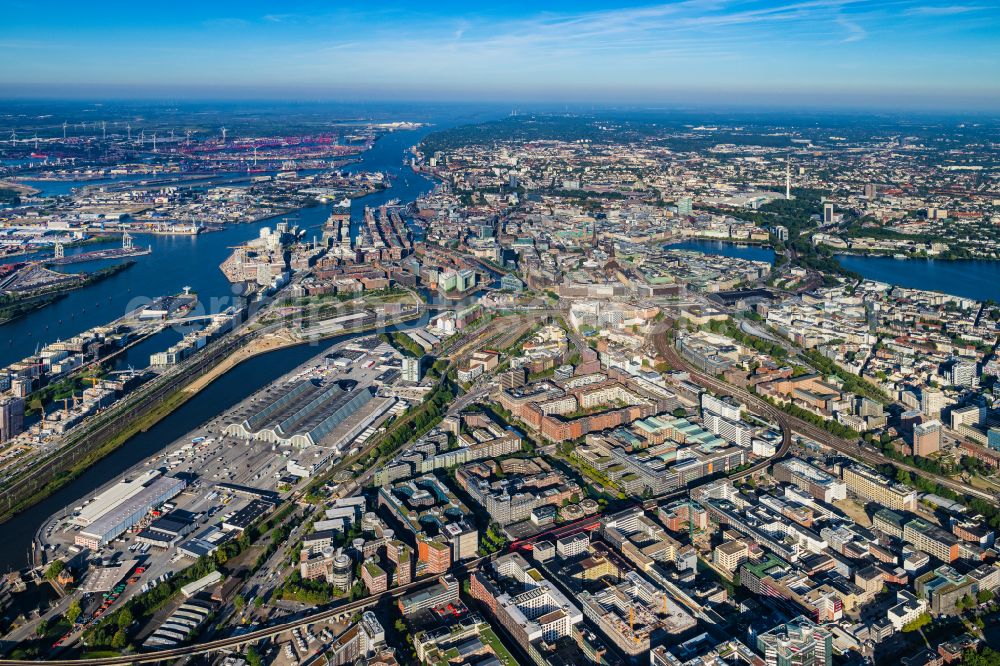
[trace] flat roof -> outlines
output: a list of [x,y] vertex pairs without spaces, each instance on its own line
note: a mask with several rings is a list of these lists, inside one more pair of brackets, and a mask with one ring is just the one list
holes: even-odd
[[147,483],[160,475],[159,470],[150,470],[130,481],[122,481],[109,488],[95,498],[93,502],[86,506],[80,511],[80,515],[74,518],[72,522],[77,525],[86,526],[97,520],[103,515],[142,490]]

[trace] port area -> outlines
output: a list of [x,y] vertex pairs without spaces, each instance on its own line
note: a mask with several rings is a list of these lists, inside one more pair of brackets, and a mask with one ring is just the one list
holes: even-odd
[[[154,456],[129,469],[123,475],[48,518],[35,535],[35,546],[47,562],[61,557],[76,571],[96,580],[105,578],[104,569],[120,570],[119,580],[126,581],[110,606],[104,596],[86,586],[70,592],[56,602],[50,612],[62,612],[76,599],[83,610],[81,626],[184,568],[203,555],[208,555],[241,533],[244,523],[296,499],[308,481],[358,451],[385,423],[408,410],[407,388],[401,380],[402,354],[374,335],[362,336],[324,347],[317,355],[232,408],[198,426]],[[293,392],[297,400],[282,401]]]
[[118,248],[109,248],[80,253],[73,255],[58,257],[53,257],[42,261],[46,266],[58,266],[105,260],[125,258],[141,256],[151,254],[152,250],[148,247],[122,247]]

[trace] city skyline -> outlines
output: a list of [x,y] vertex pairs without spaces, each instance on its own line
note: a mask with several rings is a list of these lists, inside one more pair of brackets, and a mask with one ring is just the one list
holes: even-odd
[[68,5],[50,8],[44,16],[24,2],[9,8],[7,36],[0,40],[0,55],[9,66],[0,78],[8,97],[343,99],[398,99],[623,104],[697,103],[838,108],[853,107],[984,110],[1000,109],[1000,83],[995,75],[1000,29],[996,7],[982,1],[959,4],[913,0],[879,3],[840,0],[717,2],[693,0],[673,3],[555,3],[544,10],[511,3],[473,10],[448,2],[415,11],[392,1],[373,7],[350,4],[334,9],[310,2],[282,14],[259,3],[196,5],[182,2],[167,13],[121,5],[97,11]]

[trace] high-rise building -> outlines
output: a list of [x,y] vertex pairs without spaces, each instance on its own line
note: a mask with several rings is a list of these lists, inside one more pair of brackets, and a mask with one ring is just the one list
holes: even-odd
[[693,211],[693,205],[691,197],[682,197],[677,200],[677,207],[678,215],[685,216],[691,215]]
[[985,407],[974,405],[953,409],[950,414],[951,422],[951,428],[957,429],[962,426],[976,426],[981,425],[985,421],[986,411]]
[[834,207],[833,203],[828,202],[824,203],[823,214],[823,225],[833,224],[835,215],[834,212]]
[[478,530],[464,521],[449,523],[442,528],[442,533],[451,544],[452,550],[452,560],[459,561],[476,557],[479,545]]
[[941,410],[945,405],[945,401],[944,394],[939,390],[927,387],[921,391],[921,411],[930,418],[935,419],[940,418]]
[[407,382],[416,383],[420,381],[421,377],[421,370],[422,358],[406,356],[402,358],[402,380]]
[[921,456],[927,456],[940,450],[940,446],[942,426],[941,422],[937,420],[932,420],[915,425],[913,431],[913,449],[914,455]]
[[19,434],[23,431],[23,422],[25,402],[23,398],[15,396],[8,396],[0,399],[0,442],[5,442]]
[[876,198],[877,194],[877,188],[875,184],[869,183],[864,186],[864,195],[867,199],[872,200]]
[[738,421],[741,417],[742,405],[731,398],[726,397],[718,398],[707,393],[701,395],[701,406],[704,411],[713,413],[723,417],[731,421]]
[[417,536],[418,561],[425,566],[425,573],[432,574],[442,574],[447,572],[451,564],[451,549],[444,539],[439,535],[430,538],[422,534]]
[[949,369],[948,373],[949,383],[954,386],[969,387],[975,387],[978,383],[978,366],[976,361],[972,360],[960,360],[953,363]]

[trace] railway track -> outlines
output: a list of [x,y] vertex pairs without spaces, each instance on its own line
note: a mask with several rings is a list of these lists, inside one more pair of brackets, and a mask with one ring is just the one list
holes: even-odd
[[862,448],[858,442],[851,442],[840,438],[812,424],[787,414],[759,397],[732,385],[700,372],[680,356],[667,338],[665,329],[653,334],[653,343],[656,351],[674,367],[687,371],[696,383],[717,393],[738,398],[759,413],[767,416],[781,425],[783,433],[783,444],[775,456],[733,477],[741,478],[764,468],[787,455],[790,446],[792,433],[799,433],[827,447],[873,466],[888,463],[922,477],[928,478],[958,493],[975,497],[997,505],[997,499],[991,494],[942,476],[935,475],[915,467]]

